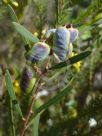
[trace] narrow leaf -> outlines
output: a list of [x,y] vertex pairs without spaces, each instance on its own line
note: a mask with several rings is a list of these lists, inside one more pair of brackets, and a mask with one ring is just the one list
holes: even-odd
[[34,42],[34,43],[39,42],[39,39],[38,38],[33,36],[33,34],[26,29],[26,28],[19,24],[15,22],[13,22],[13,24],[17,32],[27,40]]
[[65,61],[57,64],[53,66],[50,68],[48,69],[51,70],[57,69],[65,67],[69,65],[71,65],[78,62],[79,61],[80,61],[90,55],[91,52],[90,51],[86,51],[81,53],[77,55],[76,55],[73,57],[72,57]]
[[19,22],[14,10],[13,9],[10,4],[9,6],[8,4],[8,10],[10,14],[12,21],[17,22]]
[[13,105],[14,104],[17,111],[21,117],[23,117],[22,112],[19,105],[17,100],[16,97],[13,87],[12,81],[10,75],[9,71],[7,70],[6,69],[5,79],[8,92],[9,95],[11,100],[12,100]]
[[38,130],[40,117],[40,113],[39,115],[38,113],[32,121],[33,127],[32,132],[32,136],[38,136]]
[[[8,10],[10,14],[12,21],[19,23],[19,21],[17,17],[15,12],[11,6],[11,5],[8,4]],[[26,44],[28,43],[26,39],[22,37],[22,39],[25,45]]]
[[12,101],[16,100],[16,97],[13,89],[13,85],[12,84],[10,75],[8,70],[7,69],[5,77],[6,83],[6,84],[10,98]]
[[72,79],[68,85],[59,93],[57,93],[59,94],[55,96],[49,100],[49,101],[42,105],[37,109],[36,110],[35,112],[38,113],[42,112],[41,111],[46,109],[50,107],[48,106],[50,106],[57,103],[58,102],[63,98],[61,97],[65,97],[64,96],[68,94],[66,93],[69,93],[71,91],[72,87],[70,85],[72,82],[74,78],[72,78]]

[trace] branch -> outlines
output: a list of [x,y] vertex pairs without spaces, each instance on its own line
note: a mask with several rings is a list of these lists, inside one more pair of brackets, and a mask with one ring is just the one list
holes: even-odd
[[32,98],[28,111],[24,121],[23,128],[22,128],[20,136],[24,136],[25,132],[27,128],[27,126],[29,119],[31,116],[32,112],[32,108],[34,103],[36,99],[37,94],[40,88],[42,80],[42,75],[39,79],[39,80],[35,93]]

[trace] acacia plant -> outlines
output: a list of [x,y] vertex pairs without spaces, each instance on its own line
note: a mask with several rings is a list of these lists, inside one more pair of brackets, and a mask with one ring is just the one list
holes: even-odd
[[[25,112],[26,113],[22,113],[22,110],[16,97],[14,92],[15,92],[13,87],[11,77],[10,79],[10,74],[8,70],[6,70],[6,74],[5,76],[8,93],[10,97],[11,112],[12,132],[14,136],[16,131],[15,128],[14,119],[15,117],[13,113],[12,106],[14,105],[19,114],[21,118],[21,128],[16,128],[21,131],[20,134],[21,136],[25,136],[24,135],[26,131],[32,123],[35,123],[35,125],[38,125],[39,120],[42,112],[48,108],[50,106],[61,100],[62,97],[66,95],[70,90],[70,85],[73,81],[73,77],[71,77],[70,81],[64,89],[55,96],[52,98],[47,102],[39,107],[34,111],[32,110],[34,104],[37,99],[37,95],[41,86],[43,82],[43,78],[47,76],[49,76],[50,71],[63,68],[64,67],[68,67],[68,65],[71,65],[83,59],[89,55],[91,51],[87,51],[79,54],[73,57],[69,57],[71,56],[73,46],[72,43],[77,39],[78,35],[78,30],[73,28],[72,25],[66,25],[62,27],[55,28],[54,31],[48,30],[48,31],[43,38],[44,39],[39,39],[36,37],[25,28],[21,25],[20,25],[18,20],[14,12],[14,11],[10,5],[8,5],[8,7],[12,16],[14,22],[13,23],[14,26],[17,31],[21,36],[23,41],[26,43],[25,48],[26,51],[24,56],[27,61],[26,66],[23,73],[20,85],[21,89],[27,93],[29,99],[30,96],[30,98],[29,103]],[[48,42],[48,40],[51,34],[53,34],[53,46],[51,46]],[[57,63],[55,62],[52,63],[53,56],[52,58],[53,55],[57,61]],[[35,126],[35,129],[37,129],[37,127],[39,126]],[[35,77],[36,81],[34,79]],[[34,130],[36,132],[37,130]]]
[[[64,9],[68,5],[74,4],[70,2],[68,4],[65,0],[65,6],[62,1],[57,5],[56,16],[56,23],[55,27],[48,29],[36,36],[31,32],[26,29],[20,22],[12,6],[7,3],[7,7],[10,14],[12,25],[14,29],[17,33],[17,35],[20,35],[19,39],[21,39],[24,46],[24,52],[23,56],[25,61],[24,68],[21,73],[18,82],[17,79],[14,82],[10,74],[12,73],[9,69],[9,67],[4,70],[5,75],[6,87],[7,92],[5,97],[6,99],[5,105],[9,105],[7,107],[8,114],[7,117],[9,117],[9,124],[8,128],[5,133],[14,136],[18,135],[23,136],[26,134],[31,135],[38,136],[38,130],[40,119],[45,111],[49,110],[49,107],[58,103],[62,106],[63,115],[65,111],[63,109],[66,109],[61,101],[64,97],[66,102],[66,97],[73,89],[73,87],[76,83],[76,89],[78,85],[76,80],[78,77],[77,73],[79,72],[80,63],[84,62],[83,58],[84,59],[91,54],[91,50],[83,51],[89,47],[89,43],[88,45],[77,47],[79,51],[76,52],[74,44],[77,45],[82,39],[87,38],[87,33],[84,38],[81,34],[86,30],[91,30],[95,27],[99,28],[100,22],[101,20],[95,20],[93,24],[87,23],[88,25],[80,24],[80,20],[84,17],[82,16],[72,22],[66,22],[66,9],[61,12],[60,11],[62,3]],[[47,96],[46,93],[52,92],[51,93],[55,92],[56,88],[53,83],[50,85],[54,87],[54,92],[51,87],[49,89],[49,82],[51,82],[51,78],[59,77],[64,79],[63,77],[65,73],[68,78],[67,82],[61,85],[60,90],[54,95],[49,95],[47,101],[36,106],[36,103],[39,102],[39,95],[44,88],[48,87],[48,92],[45,91],[45,100]],[[71,120],[73,125],[78,123],[78,116],[74,121],[70,119],[69,115],[69,123],[71,127]],[[87,69],[85,78],[89,74],[87,68],[84,65],[83,71]],[[83,111],[79,116],[81,119],[84,115]],[[77,71],[73,71],[73,67],[76,67]],[[69,112],[73,113],[73,109],[70,109]],[[73,56],[73,49],[76,53]],[[85,13],[84,18],[89,13]],[[73,116],[77,114],[75,110]],[[71,134],[70,126],[68,130]],[[80,128],[77,130],[80,132]],[[64,14],[63,19],[61,18]],[[59,130],[60,128],[62,126],[59,126]],[[76,27],[79,25],[79,28]],[[59,1],[55,1],[56,3]],[[90,8],[91,10],[91,5]],[[86,110],[87,113],[87,109]]]

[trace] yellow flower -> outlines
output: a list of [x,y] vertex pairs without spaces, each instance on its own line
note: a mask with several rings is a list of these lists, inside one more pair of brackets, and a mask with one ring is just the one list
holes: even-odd
[[34,32],[34,36],[38,37],[36,36],[38,36],[38,32]]
[[81,62],[80,61],[72,65],[76,68],[77,72],[80,72]]
[[14,80],[13,84],[15,93],[17,96],[21,96],[21,91],[19,83],[17,80]]
[[[80,60],[79,62],[78,62],[72,65],[75,67],[75,68],[77,72],[80,72],[81,62]],[[72,51],[71,57],[72,57],[78,54],[73,52]]]
[[69,118],[76,118],[78,114],[76,109],[72,107],[70,107],[69,110]]
[[42,32],[43,35],[45,35],[46,31],[46,29],[43,29]]

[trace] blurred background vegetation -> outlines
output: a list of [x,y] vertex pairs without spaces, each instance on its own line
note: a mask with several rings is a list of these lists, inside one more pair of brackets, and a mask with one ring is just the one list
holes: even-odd
[[[8,115],[8,103],[6,99],[6,94],[5,83],[4,78],[5,68],[9,68],[17,95],[22,107],[22,102],[28,103],[28,99],[24,99],[22,95],[26,95],[23,93],[19,93],[19,82],[24,66],[25,68],[26,62],[24,56],[24,44],[19,36],[14,29],[12,23],[7,6],[8,2],[12,6],[19,20],[19,22],[35,35],[41,38],[45,30],[66,24],[71,24],[79,30],[79,36],[78,40],[73,44],[74,48],[73,55],[85,50],[91,50],[92,52],[90,56],[84,60],[75,64],[67,69],[56,70],[51,73],[48,79],[45,79],[47,83],[41,87],[39,97],[34,107],[37,107],[46,101],[57,93],[69,83],[70,77],[75,77],[71,92],[62,99],[60,103],[52,106],[43,113],[40,120],[39,131],[39,136],[98,136],[102,136],[102,1],[100,0],[15,0],[17,1],[9,0],[0,0],[0,63],[1,67],[0,74],[0,136],[11,136]],[[29,129],[26,134],[27,136],[31,136],[31,129]],[[24,113],[26,105],[23,109]],[[3,66],[3,71],[1,70]],[[94,122],[94,125],[91,124]],[[44,94],[43,92],[47,92]]]

